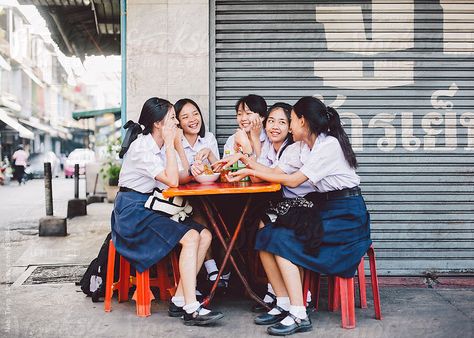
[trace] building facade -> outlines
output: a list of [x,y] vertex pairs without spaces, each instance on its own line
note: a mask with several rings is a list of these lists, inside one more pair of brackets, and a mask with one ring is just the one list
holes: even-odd
[[204,111],[211,130],[216,133],[221,146],[236,127],[234,104],[239,97],[252,93],[264,96],[269,104],[279,101],[293,103],[303,95],[316,96],[339,111],[360,162],[361,185],[372,219],[372,234],[382,275],[453,275],[474,273],[474,119],[474,3],[469,0],[445,0],[427,1],[411,0],[331,1],[327,0],[277,1],[234,1],[230,0],[190,1],[127,0],[126,57],[127,117],[136,120],[145,99],[151,96],[165,97],[173,102],[182,97],[194,98]]

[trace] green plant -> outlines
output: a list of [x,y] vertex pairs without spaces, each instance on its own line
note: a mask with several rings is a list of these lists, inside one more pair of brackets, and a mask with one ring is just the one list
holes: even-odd
[[106,146],[105,156],[104,157],[104,161],[100,171],[105,182],[107,182],[109,186],[117,186],[118,184],[119,176],[121,167],[121,163],[118,154],[121,148],[121,143],[120,139],[116,139],[118,140],[113,140],[108,142]]

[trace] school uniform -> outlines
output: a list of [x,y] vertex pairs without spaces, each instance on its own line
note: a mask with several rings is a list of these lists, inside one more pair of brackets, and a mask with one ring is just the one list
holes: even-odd
[[[360,260],[371,245],[370,232],[370,218],[363,198],[358,187],[360,178],[345,160],[344,155],[337,139],[331,136],[320,134],[311,150],[304,144],[295,142],[294,149],[283,152],[289,156],[282,165],[281,158],[279,165],[287,173],[297,168],[308,178],[308,183],[316,191],[306,195],[304,190],[291,190],[294,194],[305,198],[300,200],[297,208],[290,207],[288,214],[296,224],[306,222],[310,225],[306,229],[278,226],[279,215],[277,221],[271,222],[257,232],[255,249],[265,251],[285,258],[297,265],[316,272],[344,277],[352,277],[355,273]],[[321,235],[313,237],[314,243],[309,243],[304,239],[309,235],[316,235]],[[299,147],[299,152],[293,151]]]
[[[235,149],[234,144],[235,146],[235,133],[229,137],[226,141],[225,145],[224,146],[224,156],[226,156],[225,154],[228,152],[230,156],[236,152]],[[260,135],[260,138],[259,138],[262,145],[263,146],[268,139],[268,138],[264,129],[262,128]]]
[[[167,215],[145,208],[144,205],[154,188],[167,189],[166,184],[156,180],[156,176],[166,169],[166,154],[165,145],[160,149],[150,134],[146,135],[139,135],[137,139],[133,141],[124,157],[119,179],[120,190],[116,198],[111,218],[112,239],[118,253],[128,260],[139,272],[143,272],[163,258],[176,246],[187,231],[194,229],[200,232],[205,227],[190,220],[179,223],[170,219]],[[176,153],[179,169],[183,167]]]
[[182,142],[183,146],[189,165],[191,165],[194,161],[195,157],[198,152],[204,148],[209,148],[216,157],[218,159],[220,159],[218,145],[217,141],[214,135],[210,132],[206,132],[204,137],[198,136],[196,142],[192,147],[187,140],[183,135]]

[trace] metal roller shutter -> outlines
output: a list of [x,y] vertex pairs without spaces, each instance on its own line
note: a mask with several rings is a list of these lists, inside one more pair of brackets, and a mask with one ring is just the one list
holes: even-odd
[[412,0],[380,1],[211,1],[211,81],[211,111],[221,146],[236,127],[233,105],[238,97],[254,92],[265,97],[269,104],[282,100],[292,103],[305,94],[323,97],[325,103],[337,108],[343,118],[359,160],[362,186],[372,218],[372,236],[377,250],[380,273],[386,275],[407,275],[472,273],[474,269],[474,34],[474,3],[469,0],[416,1]]

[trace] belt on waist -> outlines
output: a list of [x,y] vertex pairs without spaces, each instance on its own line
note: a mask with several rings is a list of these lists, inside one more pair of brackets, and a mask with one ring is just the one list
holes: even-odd
[[361,196],[361,191],[360,189],[357,185],[356,187],[350,188],[346,188],[341,190],[337,190],[324,193],[321,193],[317,192],[311,193],[305,196],[305,198],[313,201],[313,202],[324,200],[333,200],[333,199],[349,197],[354,196]]
[[133,192],[146,195],[150,195],[152,193],[146,193],[140,192],[130,188],[124,187],[119,187],[119,192]]

